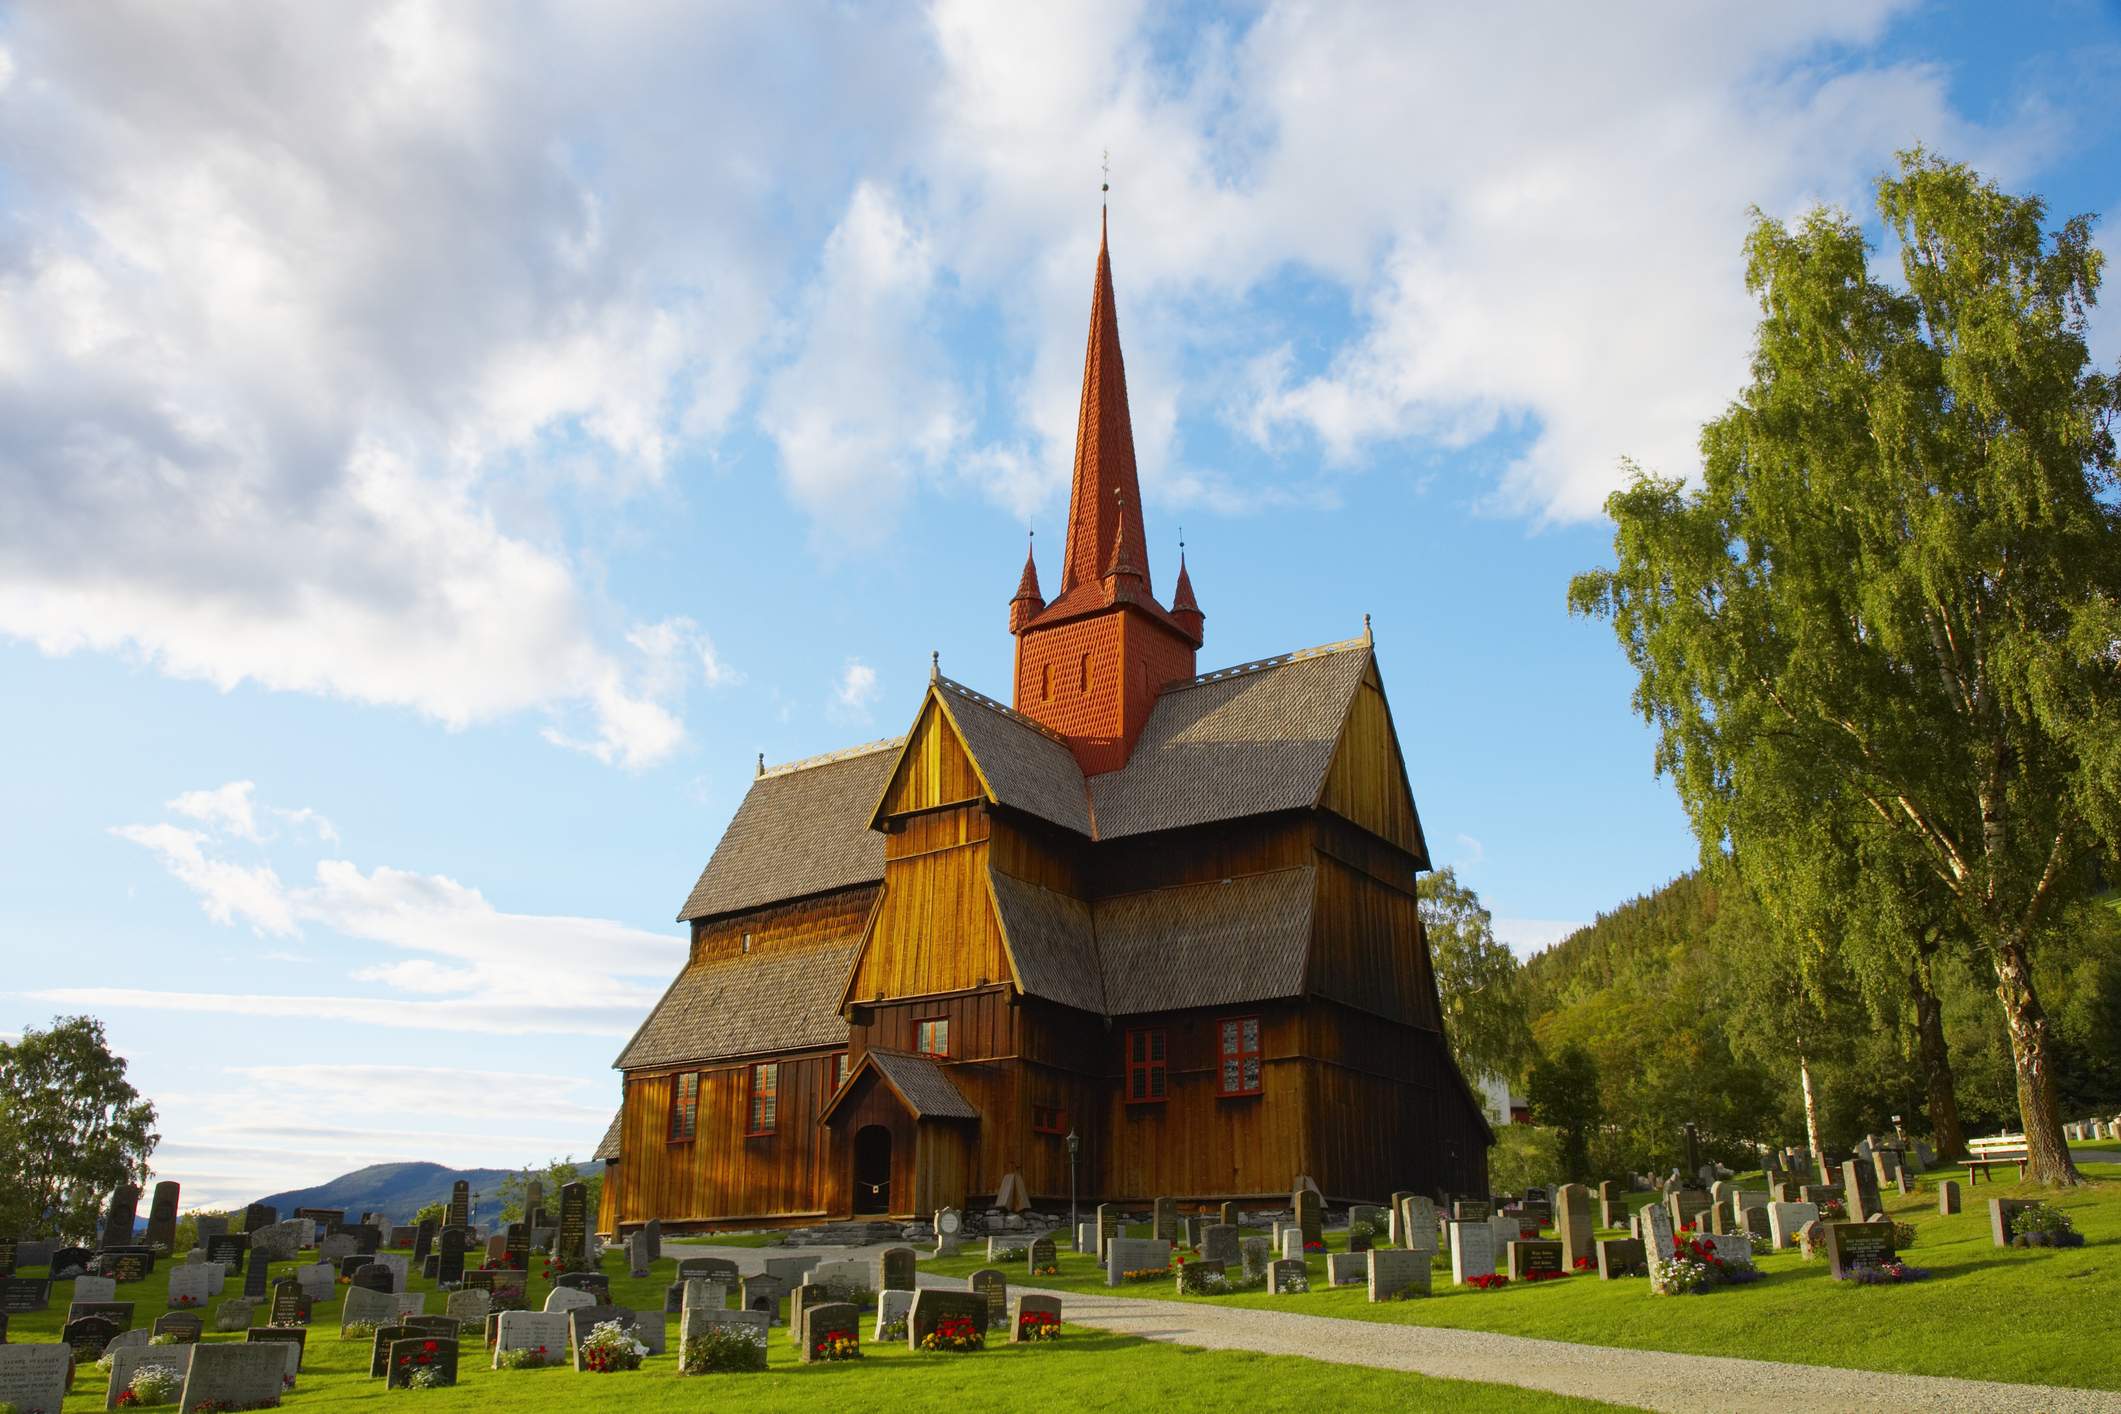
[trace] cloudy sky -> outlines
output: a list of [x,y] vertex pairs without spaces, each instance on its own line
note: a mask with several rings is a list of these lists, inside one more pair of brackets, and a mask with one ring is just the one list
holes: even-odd
[[[1694,851],[1636,720],[1611,635],[1564,614],[1565,580],[1609,552],[1600,506],[1627,457],[1672,473],[1695,467],[1694,435],[1743,379],[1750,320],[1738,249],[1750,206],[1791,215],[1820,200],[1859,208],[1895,149],[1920,141],[2069,210],[2121,210],[2121,21],[2106,3],[1370,6],[476,4],[0,4],[0,1031],[84,1008],[102,1016],[166,1119],[157,1167],[197,1201],[236,1201],[382,1159],[509,1164],[592,1147],[618,1094],[609,1062],[682,956],[674,915],[763,753],[776,762],[902,731],[936,649],[951,675],[1007,690],[1006,610],[1030,528],[1057,545],[1107,152],[1112,244],[1157,587],[1168,589],[1182,528],[1208,626],[1203,668],[1351,636],[1369,611],[1429,837],[1526,949],[1689,866]],[[2121,317],[2096,326],[2102,359],[2121,357]]]

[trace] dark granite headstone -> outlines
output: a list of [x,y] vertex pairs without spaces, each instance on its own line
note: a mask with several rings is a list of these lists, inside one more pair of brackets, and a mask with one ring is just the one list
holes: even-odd
[[234,1274],[242,1274],[249,1245],[248,1234],[225,1234],[209,1239],[205,1245],[207,1259],[224,1265]]
[[109,1343],[121,1332],[115,1322],[99,1316],[90,1315],[67,1321],[62,1329],[60,1340],[75,1352],[77,1362],[90,1362],[101,1359]]
[[468,1181],[459,1180],[453,1183],[446,1214],[446,1225],[461,1228],[468,1228],[470,1224],[470,1193]]
[[99,1245],[104,1248],[133,1245],[141,1189],[135,1185],[125,1184],[114,1188],[106,1213]]
[[285,1277],[273,1282],[271,1303],[268,1320],[273,1326],[307,1326],[311,1319],[311,1300],[293,1277]]
[[119,1332],[131,1330],[133,1326],[135,1303],[128,1301],[94,1302],[75,1301],[69,1304],[67,1319],[71,1321],[87,1317],[97,1317],[111,1321]]
[[84,1274],[94,1254],[84,1247],[64,1247],[55,1250],[49,1260],[49,1274],[52,1279],[65,1279]]
[[1893,1225],[1889,1223],[1836,1222],[1823,1224],[1823,1247],[1832,1277],[1841,1278],[1858,1266],[1877,1265],[1893,1259],[1896,1255]]
[[915,1290],[916,1253],[910,1248],[899,1247],[887,1249],[878,1256],[878,1290]]
[[430,1216],[420,1220],[417,1226],[412,1256],[414,1267],[423,1267],[426,1261],[433,1251],[435,1239],[440,1226],[436,1219]]
[[1634,1238],[1598,1239],[1595,1244],[1599,1275],[1603,1280],[1613,1280],[1625,1277],[1646,1276],[1648,1272],[1644,1241]]
[[388,1368],[389,1348],[394,1341],[413,1338],[418,1333],[414,1328],[401,1324],[379,1325],[372,1338],[369,1378],[384,1378]]
[[1519,1240],[1507,1243],[1508,1259],[1508,1276],[1514,1280],[1522,1280],[1550,1273],[1565,1272],[1565,1249],[1560,1241]]
[[460,1282],[465,1269],[466,1229],[459,1226],[449,1226],[441,1229],[438,1254],[440,1259],[436,1276],[438,1283],[453,1284]]
[[984,1336],[987,1327],[989,1308],[987,1301],[978,1293],[937,1288],[921,1288],[915,1292],[907,1320],[908,1348],[918,1352],[922,1339],[933,1332],[945,1318],[967,1317]]
[[192,1312],[171,1312],[156,1319],[151,1329],[152,1336],[173,1336],[177,1344],[197,1344],[204,1329],[203,1318]]
[[1292,1208],[1295,1214],[1295,1224],[1301,1231],[1303,1244],[1307,1250],[1315,1244],[1323,1244],[1323,1208],[1321,1196],[1314,1188],[1298,1188],[1292,1195]]
[[353,1273],[350,1279],[350,1285],[385,1294],[393,1293],[394,1279],[389,1268],[369,1261]]
[[412,1388],[415,1374],[432,1381],[437,1388],[456,1385],[458,1372],[459,1346],[455,1339],[430,1335],[422,1335],[394,1341],[389,1350],[388,1388]]
[[998,1329],[1006,1318],[1008,1299],[1008,1282],[1004,1273],[994,1269],[982,1269],[971,1274],[967,1279],[968,1288],[984,1296],[988,1303],[988,1329]]
[[254,1233],[265,1227],[273,1226],[279,1221],[277,1209],[273,1204],[253,1203],[246,1208],[244,1227],[245,1233]]
[[244,1275],[243,1296],[254,1301],[266,1300],[269,1294],[271,1263],[262,1256],[249,1260]]
[[363,1255],[375,1255],[383,1249],[384,1235],[381,1227],[372,1223],[365,1223],[352,1229],[352,1235],[356,1237],[357,1244],[356,1251]]
[[564,1263],[577,1266],[587,1262],[589,1222],[586,1184],[575,1182],[563,1186],[560,1191],[560,1217],[554,1257]]
[[160,1247],[166,1253],[173,1249],[177,1222],[180,1186],[177,1182],[165,1180],[156,1184],[153,1193],[145,1239],[148,1245]]
[[23,1313],[41,1312],[48,1306],[51,1284],[49,1280],[32,1278],[13,1277],[0,1280],[0,1312]]
[[1480,1200],[1460,1200],[1452,1202],[1452,1221],[1487,1221],[1491,1214],[1491,1204]]
[[530,1257],[530,1229],[527,1223],[517,1222],[508,1225],[506,1232],[506,1257],[508,1265],[518,1271],[527,1271]]
[[246,1343],[262,1344],[266,1343],[295,1344],[298,1349],[296,1368],[299,1373],[303,1356],[306,1352],[307,1327],[274,1325],[266,1327],[255,1327],[248,1330],[245,1336]]
[[601,1302],[610,1303],[609,1277],[601,1272],[573,1272],[563,1274],[555,1280],[555,1285],[589,1292],[597,1296]]
[[104,1274],[120,1284],[142,1281],[152,1272],[154,1265],[153,1255],[145,1250],[107,1250],[99,1255],[99,1263]]
[[1043,1236],[1033,1240],[1030,1245],[1027,1265],[1030,1274],[1036,1275],[1041,1268],[1057,1265],[1057,1252],[1056,1245],[1052,1238]]

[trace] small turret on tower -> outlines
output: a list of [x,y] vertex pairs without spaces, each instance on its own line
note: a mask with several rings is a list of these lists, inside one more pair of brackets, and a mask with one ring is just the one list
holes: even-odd
[[1045,605],[1039,585],[1035,560],[1035,541],[1027,544],[1026,560],[1016,592],[1009,605],[1009,625],[1012,634],[1019,634]]
[[1181,541],[1181,562],[1172,598],[1169,616],[1197,642],[1204,640],[1204,614],[1198,606],[1190,579],[1184,548]]

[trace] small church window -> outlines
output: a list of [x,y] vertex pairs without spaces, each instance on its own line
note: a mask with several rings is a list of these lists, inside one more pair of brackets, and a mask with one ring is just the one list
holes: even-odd
[[699,1074],[695,1072],[677,1076],[673,1086],[669,1122],[669,1140],[673,1143],[691,1141],[695,1136]]
[[949,1056],[949,1022],[946,1017],[918,1021],[916,1025],[916,1049],[919,1053],[940,1056]]
[[1219,1094],[1227,1095],[1252,1095],[1261,1093],[1262,1087],[1260,1020],[1256,1016],[1223,1020],[1219,1024],[1220,1052]]
[[756,1136],[774,1133],[777,1123],[778,1064],[774,1063],[762,1063],[751,1066],[751,1078],[747,1135]]
[[840,1052],[832,1058],[832,1087],[836,1091],[846,1085],[850,1069],[850,1058],[848,1052]]
[[1035,1132],[1043,1134],[1065,1134],[1068,1129],[1068,1115],[1065,1109],[1051,1106],[1033,1105],[1032,1110],[1032,1127]]
[[1161,1029],[1129,1030],[1126,1034],[1126,1103],[1142,1103],[1161,1101],[1166,1098],[1166,1032]]

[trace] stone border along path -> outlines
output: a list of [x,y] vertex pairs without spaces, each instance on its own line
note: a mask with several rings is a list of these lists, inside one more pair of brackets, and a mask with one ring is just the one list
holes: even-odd
[[[1062,1297],[1064,1321],[1137,1337],[1211,1349],[1244,1350],[1537,1390],[1680,1414],[1702,1411],[1786,1411],[1811,1407],[1932,1411],[2039,1410],[2044,1414],[2121,1413],[2121,1394],[2100,1390],[1986,1381],[1591,1345],[1493,1333],[1318,1316],[1282,1311],[1087,1294],[1012,1284],[1010,1293],[1033,1292]],[[860,1258],[883,1251],[884,1247],[748,1248],[666,1239],[665,1249],[736,1259],[744,1272],[762,1271],[765,1257],[805,1254]],[[916,1283],[962,1290],[962,1281],[920,1272]]]

